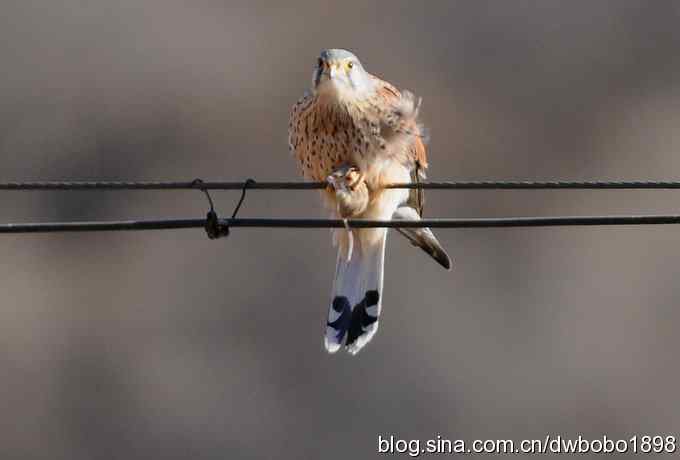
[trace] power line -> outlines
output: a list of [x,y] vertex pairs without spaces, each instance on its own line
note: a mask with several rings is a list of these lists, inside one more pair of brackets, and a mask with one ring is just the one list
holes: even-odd
[[[165,229],[204,228],[211,239],[228,235],[230,227],[291,228],[342,228],[346,226],[354,228],[418,228],[422,227],[443,228],[545,227],[552,226],[594,226],[680,224],[680,215],[520,217],[480,218],[440,218],[417,221],[389,220],[362,220],[267,218],[235,218],[248,189],[289,190],[323,189],[327,185],[323,182],[257,182],[251,179],[244,182],[207,182],[197,179],[192,181],[74,181],[10,182],[0,183],[0,190],[197,190],[205,192],[210,205],[210,211],[205,219],[175,219],[26,223],[16,223],[0,224],[0,233],[32,233],[161,230]],[[427,182],[387,185],[386,188],[433,189],[485,189],[489,190],[520,189],[680,189],[680,181],[449,181],[445,182]],[[208,190],[242,190],[242,195],[230,219],[220,219],[215,212]]]
[[[680,215],[643,215],[639,216],[580,216],[532,217],[468,218],[454,218],[424,219],[420,221],[382,220],[348,220],[347,224],[353,228],[418,228],[422,227],[439,228],[478,228],[523,227],[582,226],[645,225],[680,224]],[[70,232],[127,231],[203,228],[206,224],[206,219],[160,219],[156,220],[136,220],[114,221],[32,223],[0,224],[0,233],[37,233]],[[225,228],[243,227],[256,228],[345,228],[345,221],[336,219],[242,218],[234,219],[218,219],[218,224]]]
[[[581,189],[585,190],[606,189],[680,189],[680,181],[620,181],[436,181],[415,183],[389,184],[386,188],[431,189],[448,190],[540,190]],[[16,191],[41,190],[242,190],[246,185],[246,181],[195,181],[74,181],[8,182],[0,183],[0,190],[12,190]],[[276,190],[299,190],[322,189],[326,187],[326,182],[249,181],[247,189]]]

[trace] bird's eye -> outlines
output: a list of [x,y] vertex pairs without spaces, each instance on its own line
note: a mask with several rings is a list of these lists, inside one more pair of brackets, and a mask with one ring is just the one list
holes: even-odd
[[350,69],[352,69],[354,67],[354,63],[351,61],[350,60],[347,64],[347,68]]

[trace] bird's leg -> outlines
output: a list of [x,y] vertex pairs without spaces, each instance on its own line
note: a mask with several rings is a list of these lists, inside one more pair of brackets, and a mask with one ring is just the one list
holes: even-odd
[[340,202],[337,202],[337,212],[342,218],[343,224],[347,232],[347,245],[346,260],[350,262],[353,252],[353,243],[354,245],[353,237],[353,233],[351,228],[349,225],[347,217],[342,213]]
[[349,225],[348,220],[347,218],[343,218],[343,223],[347,231],[348,242],[347,249],[347,261],[350,261],[353,253],[353,233],[351,228]]
[[[336,209],[337,215],[341,217],[346,230],[347,230],[347,247],[346,260],[350,261],[353,250],[353,236],[347,220],[347,214],[343,208],[344,199],[348,193],[348,189],[346,179],[347,172],[345,166],[341,166],[328,175],[326,179],[327,184],[326,189],[328,192],[333,194],[336,201]],[[339,245],[343,245],[340,241]]]

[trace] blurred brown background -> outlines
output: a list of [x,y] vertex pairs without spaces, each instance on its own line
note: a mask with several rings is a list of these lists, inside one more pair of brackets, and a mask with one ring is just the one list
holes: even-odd
[[[227,240],[208,241],[202,231],[1,236],[2,300],[0,304],[0,458],[6,459],[150,459],[374,458],[379,434],[413,438],[541,438],[548,433],[587,437],[680,432],[679,309],[680,228],[648,227],[443,230],[437,232],[454,259],[455,269],[447,273],[393,234],[388,247],[383,321],[377,338],[357,357],[325,354],[321,337],[335,260],[327,230],[235,230]],[[438,180],[515,179],[680,179],[680,5],[674,0],[378,2],[320,0],[296,2],[24,0],[0,5],[0,180],[121,179],[296,180],[299,175],[286,147],[288,109],[308,86],[317,54],[325,46],[355,50],[368,70],[424,97],[423,114],[432,134],[430,179]],[[680,192],[640,191],[461,191],[428,193],[428,216],[588,215],[677,212]],[[3,192],[0,196],[0,222],[203,216],[207,202],[198,192]],[[318,216],[320,210],[313,192],[249,192],[241,216]],[[230,212],[238,193],[214,193],[222,213]]]

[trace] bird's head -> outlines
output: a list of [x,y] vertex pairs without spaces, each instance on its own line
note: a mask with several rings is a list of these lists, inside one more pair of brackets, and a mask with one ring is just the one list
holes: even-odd
[[318,94],[326,95],[342,100],[360,99],[368,93],[373,90],[374,83],[356,56],[350,52],[342,49],[328,49],[321,52],[316,64],[313,75],[313,90]]

